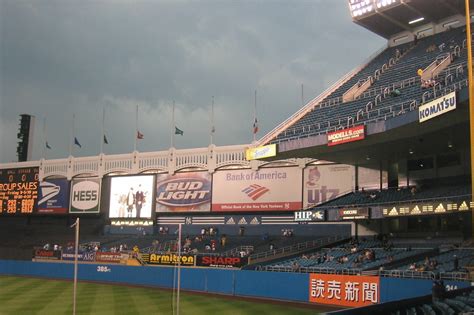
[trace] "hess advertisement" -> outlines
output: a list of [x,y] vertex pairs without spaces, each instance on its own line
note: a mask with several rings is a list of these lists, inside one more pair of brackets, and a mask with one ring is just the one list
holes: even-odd
[[37,200],[38,210],[37,208],[38,213],[53,214],[66,214],[68,210],[69,206],[69,187],[67,179],[48,179],[39,183],[38,194],[38,202]]
[[0,214],[30,214],[36,210],[36,206],[38,187],[38,177],[39,167],[31,167],[29,168],[7,169],[0,170]]
[[190,212],[210,212],[211,190],[211,175],[207,172],[191,172],[189,173],[180,173],[172,175],[166,174],[161,174],[157,175],[156,202],[156,212],[179,212],[183,211]]
[[353,166],[340,164],[333,164],[329,165],[315,165],[309,166],[304,169],[303,207],[306,209],[338,197],[349,192],[353,191],[355,183],[354,176],[355,172]]
[[141,175],[137,176],[129,176],[115,177],[111,178],[110,199],[109,218],[151,218],[152,214],[153,191],[154,181],[154,175]]
[[74,213],[78,214],[83,213],[99,213],[100,187],[100,179],[96,178],[87,178],[83,179],[73,179],[71,186],[71,192],[70,213]]
[[229,170],[216,172],[213,177],[213,189],[212,211],[279,211],[300,210],[302,205],[301,196],[301,181],[302,172],[298,167],[285,167],[283,168],[263,168],[255,171],[247,169],[241,170]]

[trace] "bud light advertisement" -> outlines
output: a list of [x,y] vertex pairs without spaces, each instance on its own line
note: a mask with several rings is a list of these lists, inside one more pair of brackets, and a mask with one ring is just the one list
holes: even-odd
[[69,204],[69,182],[65,179],[46,179],[39,183],[38,193],[37,208],[37,212],[43,214],[65,214],[68,212]]
[[161,174],[157,175],[156,202],[156,212],[209,212],[210,210],[211,192],[212,194],[211,175],[207,172],[189,172],[185,173],[178,173],[173,175],[165,174]]
[[139,218],[150,219],[152,216],[153,189],[154,181],[154,175],[139,175],[137,176],[128,176],[112,177],[111,180],[110,196],[109,217],[112,218]]
[[83,213],[99,213],[100,189],[100,178],[82,178],[80,179],[72,179],[70,198],[71,196],[70,209],[70,213],[80,214]]

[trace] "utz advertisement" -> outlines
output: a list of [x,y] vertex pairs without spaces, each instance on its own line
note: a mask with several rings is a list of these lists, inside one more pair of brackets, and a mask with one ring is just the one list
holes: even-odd
[[211,175],[207,172],[191,172],[187,173],[180,173],[172,175],[166,174],[157,174],[156,201],[156,212],[210,212],[211,193],[212,195]]
[[99,213],[100,189],[100,179],[96,178],[87,178],[83,179],[73,179],[71,185],[71,191],[70,195],[71,199],[70,206],[70,213]]
[[39,167],[29,167],[27,168],[5,169],[0,170],[0,214],[32,214],[36,209],[37,203],[38,183],[39,185],[38,179]]
[[249,258],[233,257],[224,257],[212,255],[206,255],[202,256],[197,256],[196,259],[197,259],[196,264],[198,266],[208,267],[227,268],[239,268],[247,264]]
[[300,168],[296,167],[284,167],[280,168],[263,168],[255,171],[248,169],[219,171],[213,174],[213,190],[212,211],[281,211],[300,210],[302,206],[301,195],[301,181],[302,173]]
[[379,277],[373,276],[354,276],[346,275],[324,274],[310,274],[309,283],[309,301],[314,303],[328,304],[351,307],[361,307],[379,303],[380,299],[380,282]]
[[303,208],[306,209],[318,205],[353,191],[355,187],[355,170],[353,166],[341,164],[332,164],[328,165],[312,165],[305,168],[303,174],[304,187],[303,190]]
[[37,213],[50,214],[66,214],[68,210],[69,206],[69,184],[67,179],[48,179],[39,183],[38,193],[37,208]]
[[141,218],[150,219],[152,216],[153,188],[154,184],[154,175],[141,175],[137,176],[131,176],[111,177],[110,197],[109,216],[111,218]]

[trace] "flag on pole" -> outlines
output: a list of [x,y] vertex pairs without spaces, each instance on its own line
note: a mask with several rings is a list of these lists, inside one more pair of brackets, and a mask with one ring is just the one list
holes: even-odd
[[144,135],[139,131],[137,129],[137,134],[136,138],[142,140],[140,139],[144,139]]
[[49,145],[47,141],[45,143],[45,147],[48,149],[52,149],[50,145]]
[[74,145],[76,145],[80,148],[82,148],[82,147],[77,138],[78,137],[74,137]]
[[184,132],[182,130],[175,126],[175,133],[176,135],[180,135],[183,136],[184,134]]
[[257,118],[255,116],[255,119],[253,125],[253,134],[256,134],[258,131],[259,130]]
[[105,134],[103,136],[103,143],[105,144],[109,144],[108,140]]

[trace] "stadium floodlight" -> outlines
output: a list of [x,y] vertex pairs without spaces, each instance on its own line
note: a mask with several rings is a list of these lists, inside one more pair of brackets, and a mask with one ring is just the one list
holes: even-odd
[[359,16],[364,15],[373,11],[374,8],[373,3],[374,0],[349,0],[349,6],[352,17],[356,17]]
[[415,19],[408,22],[409,25],[414,24],[416,23],[424,20],[424,17],[420,17],[420,18]]
[[390,6],[400,1],[398,0],[376,0],[376,6],[378,9]]

